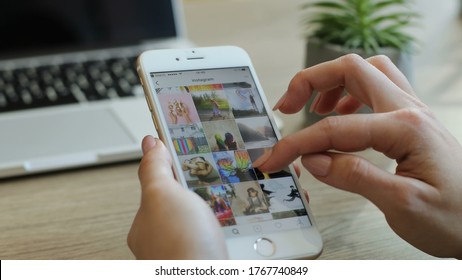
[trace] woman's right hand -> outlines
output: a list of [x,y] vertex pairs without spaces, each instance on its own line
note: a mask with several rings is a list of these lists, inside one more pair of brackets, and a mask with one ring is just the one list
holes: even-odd
[[[300,71],[291,81],[288,90],[275,107],[284,113],[294,113],[301,110],[315,89],[319,93],[312,107],[312,111],[323,114],[335,110],[344,115],[328,117],[311,126],[284,138],[253,164],[264,172],[276,172],[301,156],[301,162],[308,171],[319,180],[337,188],[360,194],[370,200],[384,213],[388,223],[397,234],[414,246],[434,256],[462,258],[462,147],[435,117],[428,107],[418,99],[408,82],[387,57],[379,56],[365,60],[355,55],[349,55]],[[377,167],[363,158],[349,153],[371,148],[397,161],[396,173],[392,174]],[[373,114],[351,114],[364,104],[373,109]],[[348,93],[347,97],[341,97],[345,88]]]

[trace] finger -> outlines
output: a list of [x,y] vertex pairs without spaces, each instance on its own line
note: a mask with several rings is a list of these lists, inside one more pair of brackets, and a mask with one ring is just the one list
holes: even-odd
[[405,92],[411,95],[416,96],[414,90],[408,80],[405,76],[391,60],[387,56],[383,55],[379,55],[368,58],[367,61],[383,73],[394,83]]
[[299,163],[293,162],[293,166],[296,174],[298,178],[299,177],[301,176],[301,172],[300,167],[298,164]]
[[[394,83],[405,92],[411,95],[416,97],[415,93],[407,78],[404,75],[397,67],[387,56],[383,55],[378,55],[368,58],[367,60],[369,63],[385,74],[390,81]],[[362,103],[352,96],[348,94],[341,99],[336,106],[335,111],[340,114],[348,114],[353,113],[360,109],[363,105]]]
[[359,101],[350,95],[346,95],[341,99],[339,101],[335,108],[335,111],[339,114],[349,114],[357,112],[364,104],[363,104]]
[[328,114],[332,112],[343,95],[344,93],[344,89],[343,87],[339,87],[331,90],[327,92],[319,92],[315,99],[314,99],[312,104],[310,108],[310,112],[315,112],[322,115],[324,114]]
[[151,136],[146,136],[142,142],[142,149],[144,154],[140,164],[138,172],[141,185],[143,190],[148,187],[153,187],[162,186],[176,182],[172,170],[172,161],[169,153],[162,142],[162,141]]
[[329,153],[314,154],[306,155],[302,157],[301,161],[305,168],[315,177],[319,180],[329,185],[351,192],[359,194],[370,200],[381,209],[385,210],[395,204],[398,192],[405,192],[409,185],[409,178],[396,176],[385,171],[372,164],[368,161],[358,156],[349,154],[344,154],[328,152]]
[[[322,100],[317,100],[316,105],[320,106],[313,106],[315,102],[313,103],[310,111],[314,111],[319,114],[326,114],[331,112],[335,109],[336,112],[340,114],[348,114],[353,113],[360,109],[363,104],[355,98],[348,94],[341,99],[340,98],[343,94],[343,88],[337,88],[325,94],[329,94],[329,98],[328,102],[322,102]],[[386,75],[388,79],[394,83],[405,92],[415,96],[415,93],[407,78],[404,75],[388,57],[384,55],[378,55],[366,59],[369,63]]]
[[143,155],[147,154],[156,144],[157,143],[156,139],[152,136],[150,135],[148,135],[144,137],[142,143],[142,147]]
[[272,173],[279,170],[293,161],[301,155],[316,153],[332,149],[345,152],[352,152],[372,148],[383,153],[391,158],[397,159],[405,155],[413,143],[408,143],[411,145],[394,145],[403,141],[403,135],[408,135],[412,129],[417,129],[409,123],[409,119],[413,117],[413,112],[409,110],[403,110],[389,113],[375,114],[359,114],[328,117],[306,128],[284,138],[274,145],[272,149],[267,152],[253,163],[253,166],[258,168],[264,172]]
[[302,109],[314,90],[321,92],[327,92],[339,87],[344,87],[351,94],[362,103],[370,107],[376,112],[384,112],[421,104],[416,98],[406,93],[377,68],[357,55],[350,54],[331,61],[316,65],[299,72],[291,81],[289,85],[288,90],[277,108],[284,113],[295,113]]

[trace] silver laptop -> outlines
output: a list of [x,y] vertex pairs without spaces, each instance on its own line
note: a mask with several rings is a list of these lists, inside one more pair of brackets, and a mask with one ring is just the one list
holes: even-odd
[[0,22],[1,37],[0,52],[0,178],[135,159],[141,157],[140,144],[143,135],[155,133],[134,66],[136,57],[144,50],[158,48],[186,47],[191,45],[185,36],[181,2],[176,0],[71,0],[67,1],[49,0],[24,0],[6,1],[2,0]]

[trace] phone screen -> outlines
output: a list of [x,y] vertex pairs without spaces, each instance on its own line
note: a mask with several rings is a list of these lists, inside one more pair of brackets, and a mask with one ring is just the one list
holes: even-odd
[[249,67],[234,67],[230,68],[192,70],[169,72],[154,72],[150,73],[160,107],[169,132],[168,137],[176,153],[181,175],[190,190],[195,192],[207,202],[215,214],[228,238],[290,230],[312,226],[294,179],[288,167],[276,173],[266,174],[252,167],[252,163],[277,142],[277,137],[251,73]]

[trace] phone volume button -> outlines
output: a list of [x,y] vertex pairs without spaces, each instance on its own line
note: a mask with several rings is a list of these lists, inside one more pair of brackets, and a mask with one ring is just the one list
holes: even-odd
[[152,118],[153,120],[154,126],[157,132],[158,130],[159,132],[159,129],[156,121],[154,117]]
[[145,97],[148,107],[151,112],[153,111],[153,107],[150,101],[150,98],[149,97],[145,95]]

